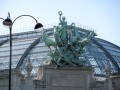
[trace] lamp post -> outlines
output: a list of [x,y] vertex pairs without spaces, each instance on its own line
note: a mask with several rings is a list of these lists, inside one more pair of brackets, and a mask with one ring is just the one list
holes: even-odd
[[38,23],[38,22],[33,16],[29,15],[21,15],[16,18],[15,18],[13,22],[12,21],[10,17],[10,13],[8,11],[8,15],[7,19],[0,18],[1,19],[3,20],[3,25],[7,26],[8,28],[9,26],[10,37],[9,41],[10,39],[10,54],[9,67],[9,86],[8,90],[11,90],[11,75],[12,61],[12,28],[14,23],[17,19],[21,17],[26,16],[33,18],[36,22],[36,24],[34,28],[35,29],[37,29],[42,27],[44,26],[40,23]]

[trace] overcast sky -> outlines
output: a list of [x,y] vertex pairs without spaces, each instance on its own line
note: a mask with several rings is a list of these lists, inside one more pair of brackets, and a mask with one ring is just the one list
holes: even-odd
[[[18,16],[26,14],[34,16],[35,18],[45,26],[51,26],[58,23],[59,22],[59,18],[58,11],[62,11],[63,12],[63,16],[65,16],[67,21],[71,23],[71,22],[75,22],[77,24],[75,25],[82,24],[96,29],[97,37],[98,37],[111,42],[119,46],[120,46],[120,0],[1,0],[0,3],[0,17],[5,18],[6,18],[9,11],[11,15],[11,19],[13,20]],[[35,22],[32,18],[28,17],[22,17],[15,21],[13,28],[13,32],[20,32],[20,29],[24,28],[33,27],[34,27]],[[0,34],[3,34],[8,33],[9,30],[3,26],[2,25],[2,20],[0,20]]]

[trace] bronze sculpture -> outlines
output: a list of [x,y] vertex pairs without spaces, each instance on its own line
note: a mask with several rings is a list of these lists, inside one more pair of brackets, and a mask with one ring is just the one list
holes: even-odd
[[[43,30],[43,39],[42,39],[45,44],[50,50],[49,56],[50,56],[52,61],[57,67],[60,66],[58,67],[69,66],[73,66],[77,67],[79,66],[83,66],[83,63],[85,63],[80,61],[82,60],[79,60],[79,56],[81,55],[82,51],[82,50],[85,46],[91,42],[91,38],[94,36],[94,32],[93,31],[89,31],[88,35],[83,39],[81,41],[80,36],[78,29],[76,28],[74,23],[70,24],[72,25],[67,25],[67,21],[65,21],[65,17],[61,17],[62,16],[62,12],[60,10],[58,13],[60,17],[59,17],[60,23],[59,22],[58,26],[54,26],[54,40],[53,40],[49,38],[48,37],[45,30],[44,32]],[[54,47],[54,50],[51,50],[51,46]]]

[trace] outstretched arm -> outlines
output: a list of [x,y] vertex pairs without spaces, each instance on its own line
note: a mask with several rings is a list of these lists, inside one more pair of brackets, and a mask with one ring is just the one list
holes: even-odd
[[59,17],[60,23],[62,22],[61,15],[62,17],[62,12],[60,11],[57,13],[61,16]]

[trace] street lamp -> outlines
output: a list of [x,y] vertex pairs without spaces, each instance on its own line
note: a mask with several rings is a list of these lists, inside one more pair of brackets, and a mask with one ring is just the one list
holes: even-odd
[[36,25],[35,25],[34,29],[37,29],[42,27],[44,26],[40,23],[38,23],[38,22],[33,16],[29,15],[21,15],[16,18],[15,18],[13,22],[12,21],[10,17],[10,13],[8,11],[8,17],[6,19],[0,18],[0,19],[4,20],[3,23],[3,25],[7,26],[8,28],[9,26],[10,36],[10,55],[9,68],[9,86],[8,90],[11,90],[11,73],[12,59],[12,28],[15,21],[19,18],[25,16],[31,17],[32,18],[36,21]]

